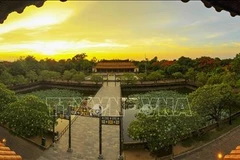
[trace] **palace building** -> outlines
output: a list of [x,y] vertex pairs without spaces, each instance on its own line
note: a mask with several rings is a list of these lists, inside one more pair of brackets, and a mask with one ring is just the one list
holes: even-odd
[[139,70],[139,68],[138,67],[134,65],[135,64],[129,61],[105,61],[103,62],[99,62],[92,68],[92,72],[97,73],[95,72],[102,73],[117,72],[121,73],[126,72],[133,72],[137,73]]

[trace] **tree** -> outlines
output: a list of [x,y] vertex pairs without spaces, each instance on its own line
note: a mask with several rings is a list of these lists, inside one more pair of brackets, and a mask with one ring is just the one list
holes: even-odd
[[176,72],[181,72],[182,71],[182,67],[178,64],[176,63],[166,68],[166,71],[168,75],[171,75]]
[[84,81],[85,77],[85,74],[82,72],[77,72],[77,73],[73,75],[72,80],[73,80],[80,83],[83,81]]
[[214,74],[210,76],[207,81],[206,84],[210,85],[213,84],[218,84],[222,83],[222,78],[220,74]]
[[24,75],[25,77],[26,73],[26,69],[27,70],[25,61],[21,59],[18,60],[13,62],[12,61],[9,71],[13,76],[20,75]]
[[189,99],[191,106],[192,110],[196,112],[201,116],[207,121],[212,119],[216,121],[219,127],[219,125],[223,112],[227,112],[229,104],[230,106],[232,101],[233,103],[233,98],[232,94],[233,90],[232,89],[229,85],[225,84],[216,84],[214,85],[206,85],[202,87],[199,88],[195,91],[189,95]]
[[38,80],[38,76],[35,71],[31,70],[30,71],[26,73],[26,77],[30,82],[34,82]]
[[95,57],[93,57],[90,62],[94,65],[98,62],[97,58]]
[[69,82],[70,79],[71,81],[73,74],[71,71],[65,70],[63,75],[62,76],[63,80],[67,80]]
[[19,85],[26,84],[27,83],[27,79],[22,75],[17,75],[16,77],[15,75],[13,82],[14,80],[13,84],[15,85]]
[[52,71],[46,70],[42,70],[40,73],[40,79],[44,81],[52,80],[51,79],[51,73],[50,72]]
[[152,113],[150,116],[150,114],[138,113],[136,116],[135,114],[136,120],[132,121],[129,126],[128,129],[128,134],[132,139],[144,142],[148,143],[147,144],[147,146],[151,152],[157,154],[157,152],[161,149],[174,145],[178,142],[190,136],[192,132],[199,128],[200,123],[200,119],[195,113],[191,116],[179,115],[181,116],[160,116],[157,114]]
[[87,54],[86,53],[83,53],[75,55],[72,59],[72,61],[75,61],[73,62],[84,60],[87,56]]
[[183,74],[180,72],[176,72],[171,75],[176,79],[178,79],[183,78]]
[[91,80],[95,82],[97,85],[98,83],[103,81],[103,79],[101,75],[97,75],[95,74],[91,76]]
[[142,85],[142,82],[147,80],[147,75],[144,73],[140,73],[137,75],[139,80],[141,83]]
[[236,86],[236,87],[240,88],[240,78],[238,81],[237,79]]
[[38,61],[36,60],[34,56],[30,56],[30,55],[26,57],[25,60],[26,68],[27,70],[26,71],[27,73],[26,74],[30,71],[34,71],[35,73],[39,73],[39,69],[40,69]]
[[192,59],[188,57],[181,56],[177,61],[177,63],[181,65],[182,66],[186,66],[187,68],[192,67],[193,67],[194,63]]
[[190,80],[194,82],[195,82],[197,73],[196,72],[194,69],[195,68],[189,68],[187,72],[186,72],[184,77],[188,80]]
[[50,77],[50,79],[55,81],[59,79],[60,79],[61,75],[61,73],[56,71],[49,71]]
[[91,71],[92,63],[86,59],[87,55],[86,53],[83,53],[75,55],[72,59],[73,64],[74,62],[74,67],[77,71],[81,71],[86,72],[84,71],[88,72]]
[[155,82],[155,83],[159,80],[163,79],[164,78],[164,74],[163,76],[160,72],[156,71],[153,71],[155,72],[151,72],[147,77],[147,79]]
[[204,72],[199,72],[198,74],[197,72],[196,79],[196,83],[198,86],[202,86],[206,84],[208,79],[208,75]]
[[222,82],[228,84],[233,87],[235,87],[237,82],[237,74],[234,72],[228,72],[222,75]]
[[5,70],[1,73],[0,78],[0,82],[1,82],[6,85],[10,85],[13,84],[13,76]]
[[121,78],[121,80],[125,81],[127,84],[135,84],[137,81],[137,77],[136,79],[135,74],[131,73],[124,73]]
[[216,60],[210,57],[202,56],[204,57],[197,58],[196,61],[198,70],[201,71],[209,72],[213,69],[219,66],[221,64],[217,62],[219,61],[217,60]]
[[7,68],[2,61],[1,63],[0,61],[0,75],[1,75],[3,71],[7,70]]
[[0,83],[0,113],[1,115],[2,111],[4,111],[10,103],[15,101],[16,99],[15,93],[12,91],[8,89],[7,88],[4,84]]
[[37,97],[30,95],[23,97],[12,103],[6,108],[0,116],[0,119],[1,123],[6,124],[10,130],[14,135],[28,137],[40,135],[41,136],[51,127],[52,121],[47,105]]
[[240,74],[240,53],[238,53],[233,60],[231,64],[232,64],[232,70],[234,71],[238,74]]

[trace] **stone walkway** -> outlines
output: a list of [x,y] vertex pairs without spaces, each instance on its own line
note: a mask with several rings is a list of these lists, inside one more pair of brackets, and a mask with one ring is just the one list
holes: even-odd
[[0,127],[0,139],[1,141],[3,137],[4,138],[7,140],[6,145],[6,146],[12,148],[10,149],[14,151],[18,154],[22,156],[24,160],[35,160],[40,156],[43,154],[43,150],[42,150],[34,144],[26,140],[16,136],[13,136],[13,135],[9,133],[9,131],[1,126]]
[[[50,148],[43,153],[38,159],[39,160],[96,160],[99,154],[99,118],[85,117],[79,116],[73,124],[72,127],[72,147],[73,153],[67,153],[68,145],[68,131],[63,136],[55,145],[55,146]],[[103,108],[103,115],[118,115],[120,108],[120,100],[121,92],[120,85],[115,86],[115,82],[109,82],[108,85],[105,82],[102,87],[95,96],[89,104],[90,106],[94,106],[94,104],[98,104],[100,103]],[[119,153],[119,126],[111,125],[106,126],[102,126],[102,153],[105,160],[117,160]]]
[[[15,151],[19,154],[26,160],[96,160],[99,154],[99,118],[85,117],[79,116],[73,124],[72,127],[72,146],[73,152],[71,153],[67,152],[68,146],[68,131],[64,134],[60,140],[56,143],[54,147],[51,147],[47,150],[43,151],[37,147],[33,144],[22,139],[21,138],[12,136],[6,129],[0,127],[0,137],[3,137],[7,139],[7,144],[11,149]],[[201,148],[197,150],[192,151],[187,154],[173,158],[176,160],[217,160],[217,155],[220,151],[223,155],[227,154],[238,145],[240,144],[240,126],[233,130],[228,134],[220,138],[213,142],[208,144]],[[103,115],[118,115],[120,108],[120,102],[121,92],[120,85],[115,86],[114,82],[104,83],[102,87],[98,92],[93,99],[89,104],[92,106],[99,103],[103,106]],[[119,154],[119,126],[102,126],[103,132],[102,143],[103,152],[103,156],[105,160],[116,160]],[[126,160],[134,160],[136,159],[129,158]],[[110,79],[115,77],[109,77]]]
[[229,154],[231,150],[235,149],[240,143],[240,126],[237,127],[230,132],[219,138],[214,141],[210,142],[210,143],[205,145],[205,146],[190,152],[181,156],[175,157],[174,160],[218,160],[217,155],[219,153],[221,153],[223,155]]

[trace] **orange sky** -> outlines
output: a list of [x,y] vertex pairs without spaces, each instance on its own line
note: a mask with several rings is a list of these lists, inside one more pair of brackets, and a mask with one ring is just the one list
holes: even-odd
[[156,56],[160,59],[176,59],[182,56],[194,58],[202,56],[207,56],[224,58],[233,57],[240,52],[240,27],[240,21],[239,16],[233,18],[225,11],[219,13],[212,9],[208,9],[200,2],[195,1],[187,3],[175,1],[168,2],[166,1],[134,1],[130,2],[126,1],[107,1],[103,2],[95,1],[68,1],[63,3],[58,1],[47,1],[43,7],[37,8],[34,6],[27,7],[22,14],[11,13],[4,24],[0,24],[0,60],[17,60],[20,56],[33,55],[38,59],[47,57],[57,59],[70,58],[79,53],[87,53],[89,59],[95,57],[98,59],[127,59],[125,58],[143,60],[145,56],[150,59]]

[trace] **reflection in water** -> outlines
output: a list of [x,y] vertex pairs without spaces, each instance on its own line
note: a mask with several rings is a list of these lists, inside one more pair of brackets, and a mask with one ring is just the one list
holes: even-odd
[[124,134],[123,133],[124,137],[124,142],[136,142],[128,136],[127,131],[129,125],[135,118],[135,114],[139,111],[137,110],[129,109],[125,109],[124,112],[123,120],[123,124]]

